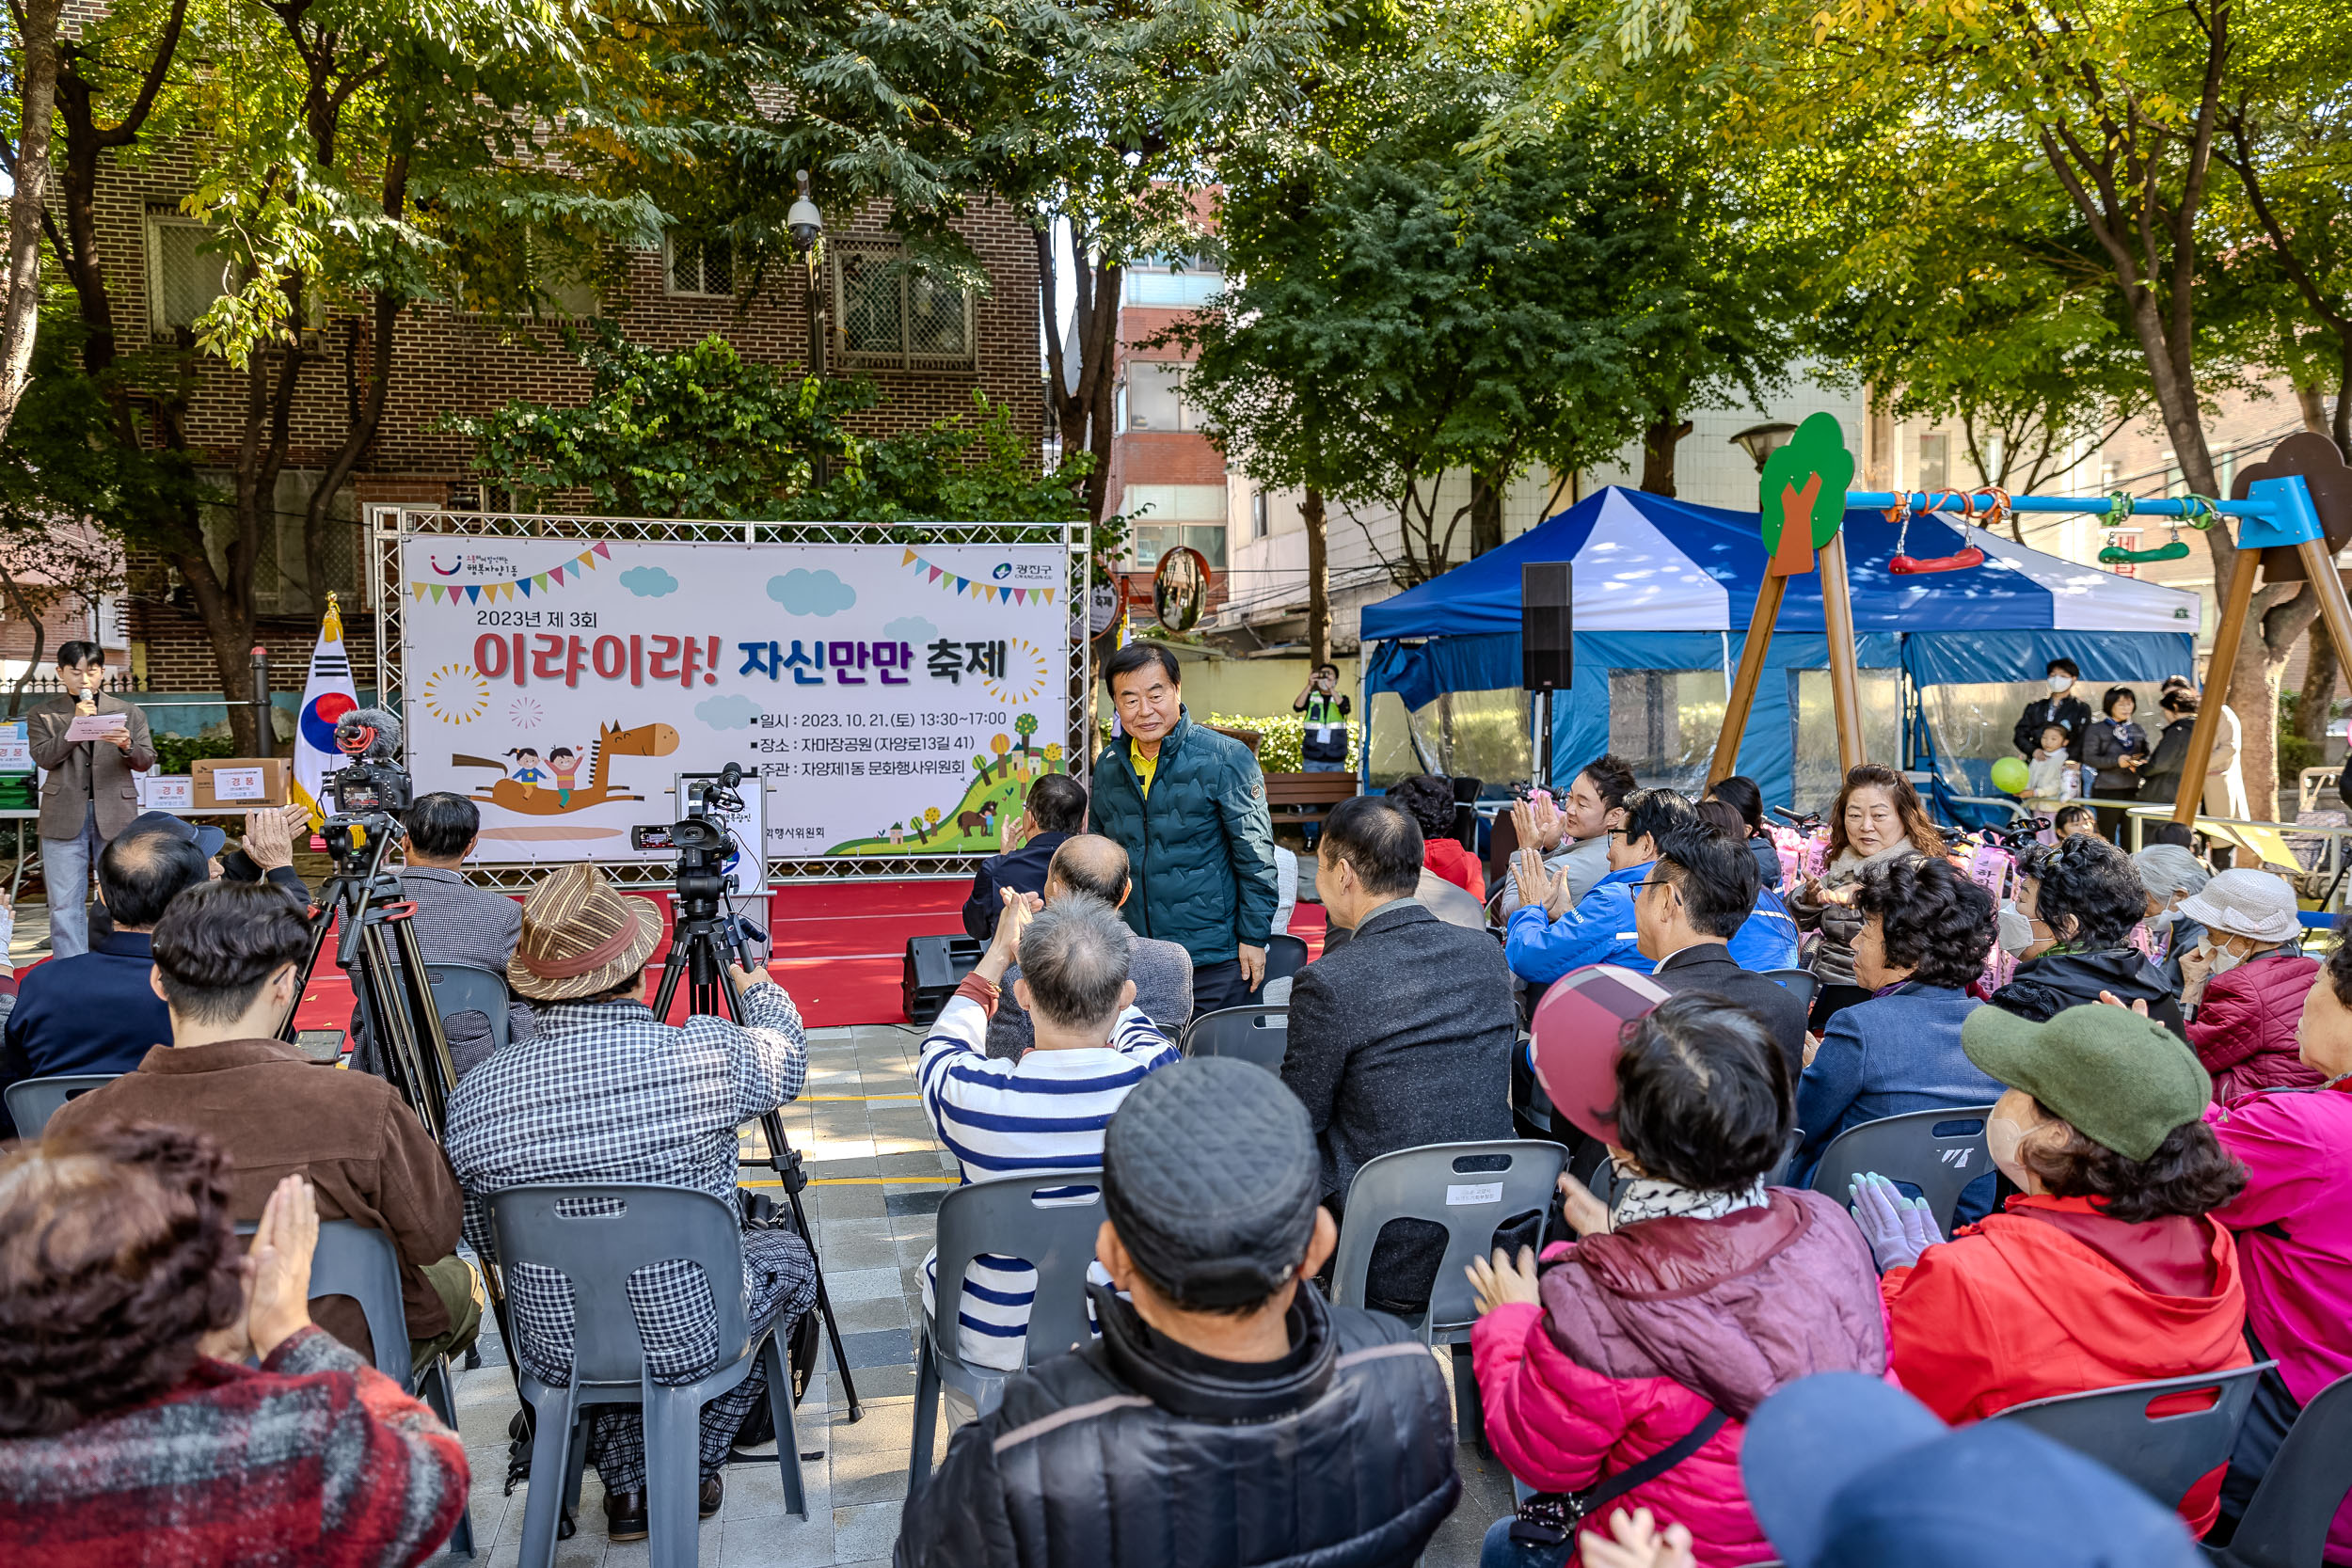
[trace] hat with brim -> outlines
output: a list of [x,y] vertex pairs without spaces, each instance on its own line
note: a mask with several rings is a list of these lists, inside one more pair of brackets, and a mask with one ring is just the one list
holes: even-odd
[[506,974],[513,991],[530,1000],[554,1002],[592,995],[622,984],[644,968],[660,938],[663,924],[658,910],[648,900],[622,895],[594,865],[577,864],[551,873],[532,888],[524,905],[520,934]]
[[1772,1549],[1789,1568],[1993,1568],[2025,1561],[2040,1568],[2095,1568],[2122,1562],[2139,1568],[2187,1568],[2204,1560],[2174,1513],[2117,1474],[2018,1422],[1992,1419],[1950,1431],[1917,1400],[1875,1376],[1831,1371],[1791,1382],[1759,1405],[1748,1423],[1739,1456],[1743,1487]]
[[2073,1006],[2040,1024],[1991,1006],[1978,1007],[1963,1022],[1962,1042],[1967,1058],[2000,1083],[2027,1093],[2090,1139],[2134,1161],[2149,1160],[2173,1130],[2201,1117],[2210,1097],[2211,1080],[2188,1046],[2163,1025],[2125,1006],[2096,1004]]
[[119,841],[150,832],[163,833],[195,844],[207,860],[219,854],[226,841],[225,832],[216,826],[192,822],[172,813],[159,810],[143,813],[134,818],[117,837]]
[[2183,899],[2179,907],[2184,916],[2212,930],[2270,942],[2283,942],[2297,937],[2301,928],[2295,891],[2281,878],[2264,871],[2235,867],[2214,876],[2203,889]]
[[1532,1019],[1532,1068],[1555,1109],[1581,1131],[1605,1143],[1615,1143],[1616,1068],[1627,1028],[1672,994],[1650,977],[1614,965],[1596,965],[1571,972],[1549,989]]

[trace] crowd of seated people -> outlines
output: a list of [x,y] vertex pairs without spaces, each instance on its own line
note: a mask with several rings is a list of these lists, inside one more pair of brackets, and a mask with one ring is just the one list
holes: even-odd
[[[1070,1177],[1068,1199],[1101,1197],[1089,1343],[1050,1357],[1025,1346],[1038,1274],[1018,1255],[984,1254],[960,1281],[919,1273],[925,1309],[958,1314],[966,1359],[1015,1374],[991,1410],[950,1399],[947,1457],[902,1512],[899,1562],[1160,1568],[1413,1562],[1460,1500],[1454,1409],[1477,1409],[1492,1449],[1534,1494],[1485,1533],[1488,1567],[1907,1560],[1948,1522],[1911,1501],[1939,1475],[2000,1477],[2017,1510],[1981,1533],[2014,1560],[2194,1562],[2193,1537],[2226,1541],[2304,1405],[2352,1368],[2352,947],[2303,958],[2293,889],[2266,872],[2207,874],[2186,850],[2131,857],[2092,834],[2026,852],[2010,908],[1961,871],[1902,774],[1866,764],[1839,790],[1824,873],[1788,888],[1751,781],[1723,780],[1697,804],[1603,756],[1579,771],[1564,807],[1520,802],[1510,912],[1489,932],[1438,919],[1425,875],[1476,893],[1452,854],[1453,789],[1435,776],[1335,806],[1317,843],[1316,890],[1337,941],[1292,979],[1280,1071],[1180,1053],[1194,959],[1135,930],[1125,853],[1041,780],[989,878],[988,949],[922,1041],[914,1087],[962,1181]],[[308,1294],[308,1249],[320,1219],[356,1221],[391,1240],[416,1369],[463,1350],[485,1315],[484,1269],[498,1270],[489,1200],[537,1182],[655,1182],[737,1201],[739,1130],[801,1094],[808,1061],[798,1008],[764,971],[736,972],[743,1018],[657,1021],[645,1006],[661,921],[584,864],[543,877],[506,929],[459,869],[479,822],[431,796],[417,807],[426,949],[502,963],[516,1008],[507,1044],[471,1041],[439,1146],[378,1077],[320,1068],[281,1044],[305,926],[281,879],[215,881],[204,846],[171,833],[125,834],[101,858],[102,933],[83,965],[146,960],[147,1022],[76,1018],[32,970],[8,1036],[18,1077],[107,1029],[113,1083],[75,1100],[0,1164],[0,1539],[31,1544],[25,1561],[233,1561],[292,1539],[304,1560],[406,1568],[446,1539],[469,1481],[456,1436],[373,1367],[355,1303]],[[1534,1077],[1519,1008],[1592,964],[1629,970],[1656,1004],[1609,1037],[1602,1138],[1533,1123],[1575,1148],[1535,1245],[1501,1247],[1469,1271],[1479,1315],[1458,1401],[1415,1331],[1446,1249],[1441,1227],[1395,1222],[1372,1247],[1362,1309],[1332,1307],[1330,1272],[1357,1172],[1394,1150],[1509,1137]],[[2233,1453],[2163,1510],[2093,1464],[1992,1416],[2030,1400],[2268,1362]],[[1832,1141],[1889,1115],[1984,1106],[1992,1169],[1964,1191],[1948,1234],[1895,1168],[1818,1195],[1809,1182]],[[653,1484],[636,1412],[617,1405],[584,1420],[611,1541],[645,1537]],[[812,1310],[818,1260],[793,1229],[755,1224],[746,1205],[744,1300],[755,1333]],[[519,1361],[546,1382],[569,1376],[574,1310],[564,1282],[520,1263],[500,1271]],[[707,1300],[664,1275],[639,1304],[663,1382],[708,1371]],[[697,1508],[721,1506],[723,1467],[766,1393],[758,1367],[702,1412]],[[1801,958],[1820,985],[1814,1007],[1782,981]],[[2352,1500],[2328,1560],[2352,1563]],[[354,1523],[321,1531],[326,1497]],[[1840,1530],[1880,1554],[1836,1555]]]

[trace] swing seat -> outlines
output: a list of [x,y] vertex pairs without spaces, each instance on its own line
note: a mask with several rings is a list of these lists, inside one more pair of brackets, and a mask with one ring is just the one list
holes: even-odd
[[2176,539],[2163,546],[2146,549],[2131,549],[2117,546],[2106,546],[2099,552],[2097,559],[2100,563],[2140,563],[2182,559],[2191,554],[2187,543]]
[[1987,559],[1982,548],[1972,546],[1947,557],[1920,559],[1899,553],[1889,561],[1889,571],[1899,575],[1919,575],[1963,570],[1979,565]]

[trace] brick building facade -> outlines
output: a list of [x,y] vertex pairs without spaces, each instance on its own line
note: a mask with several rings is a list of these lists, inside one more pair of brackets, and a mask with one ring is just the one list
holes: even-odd
[[[392,374],[379,431],[350,481],[331,503],[324,583],[309,584],[302,562],[302,515],[338,446],[375,355],[372,313],[363,304],[339,303],[308,324],[285,471],[275,493],[280,526],[262,551],[259,641],[274,653],[272,689],[299,690],[326,589],[341,594],[356,682],[364,693],[375,684],[373,626],[358,519],[373,501],[467,507],[481,504],[468,440],[436,427],[447,416],[485,414],[516,399],[566,405],[586,400],[592,377],[563,346],[563,325],[608,318],[634,343],[673,350],[719,334],[748,359],[782,366],[809,365],[813,324],[818,339],[818,369],[872,377],[882,402],[857,420],[869,435],[888,435],[974,413],[974,391],[1010,407],[1016,429],[1042,434],[1044,420],[1035,309],[1038,288],[1034,243],[1025,224],[1003,205],[978,202],[958,227],[988,273],[989,288],[968,294],[935,287],[887,264],[897,249],[882,212],[864,214],[830,231],[818,277],[792,266],[753,287],[723,253],[614,247],[597,277],[554,289],[561,310],[521,326],[435,304],[411,304],[394,328]],[[101,255],[117,320],[126,341],[173,341],[220,293],[218,259],[205,253],[206,230],[179,209],[192,180],[185,159],[111,160],[103,174],[98,211]],[[131,664],[150,690],[198,693],[221,689],[210,645],[176,576],[158,559],[134,557],[125,619]],[[187,429],[203,465],[225,483],[244,431],[248,378],[216,357],[199,356]],[[538,497],[544,510],[582,511],[585,498]]]

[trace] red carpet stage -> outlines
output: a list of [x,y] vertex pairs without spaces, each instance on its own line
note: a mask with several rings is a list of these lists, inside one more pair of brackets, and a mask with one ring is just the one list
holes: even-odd
[[[901,989],[905,943],[912,936],[961,934],[961,911],[970,880],[872,879],[787,885],[769,895],[774,952],[770,973],[793,995],[807,1027],[904,1022]],[[331,951],[323,960],[297,1011],[298,1025],[307,1028],[344,1028],[353,1006],[347,978],[332,965]],[[1321,905],[1302,902],[1293,915],[1290,928],[1319,955],[1325,927]],[[682,1020],[686,1008],[682,987],[671,1021]],[[672,903],[665,894],[659,899],[667,922]]]

